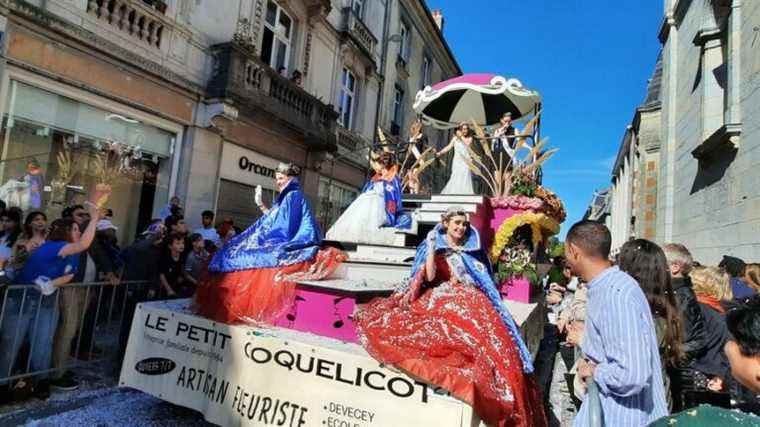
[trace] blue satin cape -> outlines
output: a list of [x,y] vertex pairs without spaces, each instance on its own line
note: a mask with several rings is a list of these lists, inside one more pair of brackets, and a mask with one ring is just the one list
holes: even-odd
[[[475,228],[468,227],[463,248],[460,252],[467,271],[475,282],[479,290],[486,296],[505,324],[518,348],[525,372],[532,373],[534,369],[531,355],[524,342],[518,328],[511,315],[502,302],[501,296],[493,280],[493,274],[491,265],[487,255],[481,247],[480,235]],[[413,265],[410,282],[425,264],[428,250],[427,239],[418,246]],[[448,250],[452,250],[447,243],[442,225],[438,224],[434,230],[436,234],[435,249],[437,253],[442,253]],[[398,291],[406,291],[411,283],[407,283]]]
[[278,196],[270,210],[246,230],[229,241],[215,254],[207,269],[212,272],[229,272],[249,269],[288,266],[313,259],[317,253],[322,240],[320,231],[308,202],[300,188],[298,180],[294,177]]

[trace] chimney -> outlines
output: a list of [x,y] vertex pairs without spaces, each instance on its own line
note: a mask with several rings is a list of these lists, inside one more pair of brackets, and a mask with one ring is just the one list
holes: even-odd
[[442,11],[439,9],[434,9],[431,14],[438,28],[442,33],[443,31],[444,21],[444,17]]

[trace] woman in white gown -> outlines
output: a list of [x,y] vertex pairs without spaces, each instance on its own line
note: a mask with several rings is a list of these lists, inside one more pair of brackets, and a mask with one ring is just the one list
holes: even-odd
[[472,144],[473,140],[472,131],[467,123],[461,123],[450,143],[439,152],[437,156],[439,157],[454,148],[454,157],[452,162],[451,175],[441,194],[471,195],[475,194],[473,186],[472,174],[467,164],[471,159],[468,147]]
[[[395,236],[395,226],[397,226],[398,212],[400,208],[400,188],[397,177],[398,166],[393,163],[391,153],[383,153],[375,167],[376,172],[357,199],[353,201],[326,233],[326,240],[361,243],[390,244]],[[393,193],[390,198],[387,193]]]

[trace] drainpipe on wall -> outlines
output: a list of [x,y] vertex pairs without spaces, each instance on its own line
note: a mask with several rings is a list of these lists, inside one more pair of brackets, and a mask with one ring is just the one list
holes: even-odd
[[[385,75],[386,59],[389,45],[388,40],[390,13],[390,9],[392,2],[397,0],[387,0],[385,8],[384,23],[382,38],[382,45],[379,72],[380,78],[378,82],[379,86],[378,98],[377,100],[374,125],[372,131],[373,132],[372,141],[374,142],[377,137],[377,130],[379,125],[380,113],[384,96],[384,85]],[[369,163],[369,159],[368,162],[367,169],[370,170]]]

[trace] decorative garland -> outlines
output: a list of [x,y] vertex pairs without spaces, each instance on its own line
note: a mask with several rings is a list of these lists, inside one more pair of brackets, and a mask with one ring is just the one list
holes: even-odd
[[546,203],[542,199],[535,197],[529,197],[521,195],[511,195],[504,197],[495,197],[490,199],[491,205],[494,208],[506,208],[537,211],[541,211]]
[[496,262],[507,244],[509,243],[512,235],[516,229],[524,225],[531,225],[533,244],[537,246],[542,241],[545,234],[552,235],[559,232],[560,226],[557,221],[544,213],[525,212],[506,219],[499,227],[496,233],[490,253],[491,261]]

